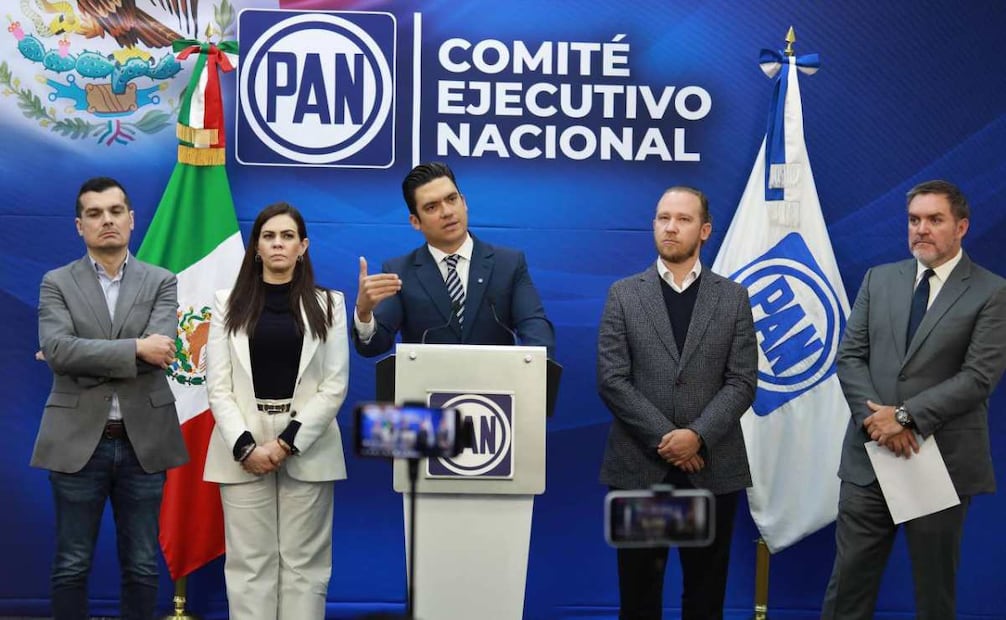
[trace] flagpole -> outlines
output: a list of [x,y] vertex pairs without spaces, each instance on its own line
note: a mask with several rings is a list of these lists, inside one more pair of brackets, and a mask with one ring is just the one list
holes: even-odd
[[[764,538],[757,539],[754,602],[754,620],[768,620],[768,614],[769,574],[771,553]],[[783,53],[787,58],[796,55],[793,45],[796,41],[795,30],[791,24],[785,37],[786,47]]]
[[770,553],[767,544],[762,537],[757,540],[755,583],[754,610],[754,620],[768,620],[768,593]]
[[162,617],[162,620],[201,620],[200,616],[188,613],[186,610],[187,594],[187,576],[183,576],[174,582],[175,590],[173,599],[174,609],[173,613]]

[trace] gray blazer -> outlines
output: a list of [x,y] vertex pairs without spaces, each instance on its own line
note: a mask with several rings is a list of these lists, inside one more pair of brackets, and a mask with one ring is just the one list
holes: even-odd
[[161,471],[184,463],[189,459],[180,431],[172,392],[164,371],[136,358],[135,338],[157,333],[175,338],[177,326],[176,276],[164,269],[141,262],[129,255],[121,281],[114,322],[110,319],[107,305],[92,262],[88,256],[45,274],[41,285],[39,305],[39,342],[53,374],[53,384],[45,408],[30,465],[64,473],[76,473],[86,464],[100,441],[109,412],[113,393],[117,394],[127,433],[142,468],[148,472]]
[[599,328],[598,351],[598,383],[600,396],[614,416],[601,469],[600,482],[619,488],[644,488],[663,480],[671,467],[656,452],[662,436],[676,428],[691,428],[703,438],[704,469],[689,476],[694,485],[721,495],[751,486],[747,456],[739,419],[753,402],[757,379],[757,349],[751,309],[747,289],[704,268],[683,352],[679,355],[661,288],[661,279],[654,264],[650,269],[619,281],[611,286]]
[[905,341],[916,274],[916,259],[878,266],[868,271],[859,290],[837,357],[838,375],[852,414],[844,442],[839,475],[844,480],[864,487],[876,479],[863,445],[870,439],[861,426],[870,413],[865,400],[887,405],[904,404],[924,437],[934,435],[957,491],[962,497],[996,490],[989,444],[988,399],[1006,367],[1006,280],[976,265],[965,253],[927,312],[907,350]]

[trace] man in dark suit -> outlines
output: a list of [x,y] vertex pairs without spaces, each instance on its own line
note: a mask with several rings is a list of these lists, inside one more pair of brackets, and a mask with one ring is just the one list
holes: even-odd
[[872,618],[882,575],[897,530],[863,445],[872,439],[905,459],[918,451],[917,435],[936,440],[961,504],[905,523],[905,532],[913,568],[917,618],[943,620],[955,617],[955,584],[963,526],[971,495],[995,491],[988,430],[988,400],[1006,365],[1006,280],[974,264],[960,246],[969,226],[969,207],[963,192],[947,181],[929,181],[910,189],[907,198],[909,248],[915,258],[873,268],[866,274],[853,308],[838,354],[838,375],[853,415],[844,440],[839,476],[842,480],[836,531],[837,555],[824,603],[823,618]]
[[75,225],[88,250],[85,257],[47,273],[41,284],[39,307],[39,336],[43,357],[53,371],[53,384],[44,411],[31,462],[32,466],[49,469],[56,514],[56,552],[52,572],[52,607],[55,620],[88,618],[87,581],[105,502],[110,499],[115,519],[122,588],[121,617],[134,620],[154,619],[158,579],[158,522],[165,470],[188,460],[171,392],[164,370],[174,360],[177,319],[176,277],[168,271],[134,259],[127,248],[135,217],[122,186],[113,179],[101,177],[87,180],[78,191]]
[[[756,337],[748,294],[742,286],[702,268],[699,250],[712,231],[707,199],[701,191],[686,187],[672,187],[662,195],[652,224],[659,258],[653,267],[615,283],[610,289],[600,325],[598,344],[598,383],[600,396],[614,415],[599,479],[614,489],[643,489],[662,482],[678,487],[707,489],[715,495],[715,540],[710,547],[678,550],[683,572],[682,618],[703,620],[722,617],[733,523],[740,492],[752,483],[739,419],[753,402],[757,379]],[[622,619],[660,619],[667,548],[617,550]]]
[[519,251],[485,243],[469,233],[466,201],[459,190],[453,173],[445,164],[435,162],[416,166],[403,180],[403,192],[412,226],[424,235],[427,243],[405,255],[386,261],[380,274],[368,274],[366,261],[362,256],[353,333],[355,347],[360,354],[370,357],[386,353],[392,346],[399,331],[403,342],[513,345],[516,337],[522,345],[547,347],[550,356],[554,345],[554,333],[529,274],[524,254]]

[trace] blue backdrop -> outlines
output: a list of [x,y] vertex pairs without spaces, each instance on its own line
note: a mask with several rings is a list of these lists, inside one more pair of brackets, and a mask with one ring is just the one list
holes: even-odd
[[[972,223],[964,245],[972,258],[1002,275],[1006,270],[1001,246],[1006,236],[1006,6],[998,0],[956,0],[804,2],[714,0],[386,2],[283,1],[283,8],[341,8],[392,13],[396,19],[393,157],[384,167],[241,166],[230,151],[227,165],[243,232],[260,208],[278,199],[294,203],[307,217],[313,259],[321,282],[355,297],[358,255],[376,264],[422,243],[409,224],[399,187],[414,158],[448,160],[468,201],[472,231],[493,243],[523,248],[557,334],[557,358],[566,368],[556,416],[548,422],[547,492],[536,501],[526,600],[527,618],[612,617],[617,603],[615,555],[602,541],[602,489],[597,476],[610,415],[596,396],[594,368],[597,324],[608,285],[654,261],[650,221],[661,190],[676,183],[700,187],[710,198],[715,227],[702,259],[711,265],[738,201],[765,130],[771,85],[756,65],[761,47],[781,48],[789,25],[796,26],[798,53],[820,52],[822,71],[801,78],[806,139],[826,221],[851,300],[867,267],[907,257],[904,193],[921,179],[946,178],[960,184],[972,202]],[[65,79],[24,55],[13,22],[55,51],[62,35],[43,36],[29,14],[11,14],[7,36],[0,36],[0,123],[5,147],[0,153],[0,254],[0,322],[4,327],[0,355],[7,420],[0,438],[0,485],[6,497],[0,516],[0,615],[45,614],[54,525],[47,475],[27,465],[50,380],[48,368],[34,361],[38,285],[44,272],[83,255],[73,223],[73,200],[83,178],[109,174],[122,180],[132,196],[137,225],[131,248],[137,250],[175,161],[172,110],[187,71],[172,79],[142,78],[138,85],[165,84],[157,102],[112,117],[72,108],[71,100],[47,98]],[[402,502],[391,490],[391,465],[348,457],[349,479],[336,487],[334,570],[329,595],[335,618],[404,599]],[[594,61],[583,75],[512,71],[451,70],[439,53],[449,39],[540,49],[544,42],[624,43],[629,47],[606,72]],[[452,112],[476,101],[471,82],[608,86],[638,94],[635,120],[618,101],[607,119],[600,103],[582,120],[561,112],[552,117]],[[1006,552],[1000,524],[1006,515],[1006,500],[1002,495],[976,498],[968,516],[959,582],[960,617],[1006,617],[999,563]],[[815,618],[834,557],[833,529],[828,527],[772,558],[770,601],[774,617]],[[496,125],[506,147],[520,124],[585,128],[553,157],[505,156],[489,137],[478,157],[448,140],[464,122],[470,126],[472,151],[486,124]],[[738,517],[726,603],[738,618],[751,614],[756,531],[745,508]],[[637,148],[644,132],[657,127],[673,157],[571,156],[605,128],[633,128]],[[886,574],[877,614],[892,617],[913,610],[911,576],[904,544],[899,541]],[[111,524],[104,524],[91,589],[95,613],[117,608],[118,580]],[[219,560],[190,578],[191,609],[220,616],[225,605]],[[373,361],[352,355],[350,393],[339,419],[348,438],[350,405],[373,397]],[[993,456],[1001,472],[1006,465],[1006,396],[1001,388],[993,398],[990,420]],[[651,114],[638,91],[693,87],[682,105]],[[224,79],[229,133],[236,128],[234,74]],[[71,54],[111,44],[70,34]],[[680,575],[671,561],[666,604],[677,606]],[[278,8],[277,1],[236,1],[236,8]],[[473,60],[474,52],[455,45],[448,61]],[[200,29],[222,3],[205,2]],[[520,144],[545,147],[545,129]],[[165,576],[162,597],[167,609],[171,588]],[[445,104],[452,87],[462,103]],[[711,106],[691,120],[704,98]]]

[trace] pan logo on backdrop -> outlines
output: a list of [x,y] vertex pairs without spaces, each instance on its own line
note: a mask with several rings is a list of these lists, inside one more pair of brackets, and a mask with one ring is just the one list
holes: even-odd
[[236,151],[240,163],[267,165],[309,165],[372,168],[389,168],[394,162],[394,119],[396,20],[391,14],[359,12],[310,12],[246,10],[239,17],[239,40],[252,42],[241,60]]

